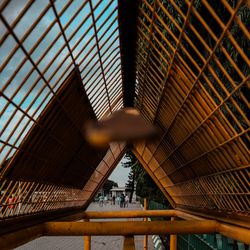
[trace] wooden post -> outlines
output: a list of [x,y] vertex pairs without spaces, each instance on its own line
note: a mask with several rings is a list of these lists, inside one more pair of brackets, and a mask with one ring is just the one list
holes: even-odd
[[[83,236],[84,244],[84,250],[91,250],[91,236]],[[88,220],[90,219],[85,219],[86,222],[90,221]]]
[[[148,235],[144,235],[144,250],[147,250],[148,248]],[[144,197],[144,210],[147,210],[147,205],[148,207],[147,201],[146,197],[145,199]],[[144,218],[144,221],[148,221],[148,218]]]
[[124,239],[124,245],[123,249],[126,250],[135,250],[134,236],[126,236]]
[[[177,235],[172,235],[171,233],[170,238],[170,250],[177,250]],[[171,217],[171,221],[174,221],[175,218],[173,217]]]

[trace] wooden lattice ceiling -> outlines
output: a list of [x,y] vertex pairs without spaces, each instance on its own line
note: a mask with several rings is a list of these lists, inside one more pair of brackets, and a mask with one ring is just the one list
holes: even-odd
[[[121,61],[118,22],[118,1],[55,1],[0,1],[0,43],[1,65],[0,86],[1,90],[0,103],[1,119],[0,144],[1,148],[0,183],[1,192],[0,203],[5,204],[0,217],[7,218],[17,215],[31,214],[65,208],[86,206],[94,194],[123,155],[125,144],[117,144],[111,145],[107,152],[91,148],[84,139],[81,132],[84,122],[90,119],[99,119],[123,107]],[[15,213],[10,213],[7,208],[8,199],[13,195],[16,199],[13,203]]]
[[[15,215],[20,215],[69,208],[85,207],[122,156],[127,146],[123,143],[113,143],[82,189],[77,189],[60,182],[49,183],[8,178],[3,177],[8,171],[9,163],[21,150],[22,142],[40,115],[56,94],[72,70],[78,70],[82,85],[97,119],[104,117],[124,106],[135,106],[147,120],[153,124],[162,132],[159,141],[136,143],[133,149],[136,155],[174,206],[206,214],[223,212],[229,216],[242,216],[241,222],[249,219],[250,203],[250,139],[250,97],[249,84],[250,66],[250,11],[246,1],[226,0],[215,1],[209,0],[191,1],[187,0],[95,1],[23,1],[3,0],[0,5],[0,69],[1,151],[0,185],[2,192],[0,202],[6,201],[13,193],[17,198],[14,203]],[[6,211],[2,216],[6,218],[14,216]]]
[[144,0],[140,5],[137,30],[136,91],[135,107],[139,109],[146,119],[157,126],[162,132],[161,138],[153,143],[142,143],[135,146],[135,152],[152,172],[153,177],[157,179],[177,207],[205,212],[219,212],[249,216],[250,206],[250,120],[250,93],[249,89],[250,63],[249,57],[250,37],[250,9],[245,1],[148,1]]

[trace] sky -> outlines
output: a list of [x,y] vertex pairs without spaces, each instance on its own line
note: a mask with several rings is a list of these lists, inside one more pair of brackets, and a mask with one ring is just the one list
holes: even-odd
[[130,171],[131,170],[123,167],[122,167],[121,163],[124,159],[122,159],[121,162],[120,161],[117,166],[112,173],[109,178],[109,180],[113,180],[113,181],[117,182],[119,187],[124,187],[128,179],[128,175]]
[[[57,22],[50,27],[55,20],[55,15],[51,7],[47,11],[43,18],[38,17],[46,8],[50,0],[44,0],[42,1],[34,1],[32,5],[14,28],[14,32],[19,40],[23,40],[22,45],[29,53],[33,61],[37,64],[37,68],[42,72],[44,77],[52,87],[60,78],[60,84],[53,88],[55,92],[73,67],[68,49],[65,45],[65,40],[61,34],[54,43],[54,39],[61,33],[60,28]],[[0,90],[17,105],[20,105],[21,109],[36,120],[49,101],[53,97],[49,89],[31,63],[26,57],[22,49],[16,49],[17,43],[11,35],[8,35],[0,47]],[[98,62],[94,68],[92,67],[98,59],[97,54],[92,61],[88,60],[97,52],[97,45],[92,50],[91,48],[96,42],[95,38],[90,39],[94,34],[94,30],[93,26],[85,35],[86,30],[92,25],[93,21],[91,16],[87,18],[85,23],[80,25],[82,21],[87,17],[90,11],[90,5],[88,4],[83,8],[66,28],[66,24],[73,16],[83,3],[81,0],[75,0],[64,13],[60,16],[60,20],[63,27],[74,57],[82,73],[83,82],[85,83],[95,70],[99,67],[96,76],[101,69]],[[0,96],[0,137],[2,141],[6,142],[14,147],[7,146],[0,142],[0,162],[12,156],[33,124],[32,120],[7,101],[7,99]],[[104,53],[105,49],[114,41],[110,49],[110,51],[119,46],[119,40],[114,40],[118,33],[117,29],[111,40],[104,45],[104,42],[109,36],[118,26],[117,19],[107,31],[106,29],[117,17],[117,1],[113,1],[103,15],[98,20],[98,16],[109,3],[109,1],[103,1],[94,11],[98,33],[100,52],[102,56],[104,70],[106,79],[114,74],[119,74],[120,67],[114,72],[112,71],[120,62],[119,53],[115,56],[116,60],[113,61],[112,68],[108,67],[109,59],[115,55],[118,51]],[[11,25],[26,6],[28,0],[16,0],[9,3],[2,13],[7,22]],[[86,87],[86,91],[92,104],[103,95],[99,92],[105,90],[103,81],[93,84],[91,80]],[[60,13],[68,0],[62,0],[54,2],[58,13]],[[24,36],[35,20],[40,20],[34,29],[24,40]],[[7,31],[6,27],[0,19],[0,39]],[[35,49],[31,49],[47,30],[50,31],[44,36],[40,44]],[[109,85],[109,89],[110,95],[116,91],[116,87],[111,86],[112,80]],[[102,107],[108,106],[106,94],[102,100]],[[112,13],[113,13],[106,24],[102,27],[102,22]],[[119,94],[112,95],[112,102],[114,102]],[[64,77],[62,74],[69,65],[71,65]],[[99,1],[93,0],[92,1],[94,8]],[[121,92],[121,79],[118,83]],[[55,75],[52,74],[61,65]],[[51,60],[59,52],[55,60]],[[44,58],[43,53],[48,49]],[[89,40],[92,41],[85,47]],[[98,104],[94,109],[99,109]],[[16,72],[14,71],[20,67],[20,69]],[[85,34],[84,39],[80,38]],[[77,46],[78,41],[82,41]],[[65,63],[61,64],[65,58]],[[88,57],[84,57],[89,53]],[[26,79],[23,84],[23,79]],[[24,64],[21,63],[26,60]]]
[[[36,120],[51,98],[51,94],[46,98],[44,97],[51,92],[43,80],[46,79],[52,87],[59,78],[61,83],[53,89],[55,92],[68,74],[61,76],[65,69],[72,63],[71,58],[65,59],[69,54],[68,48],[65,46],[65,42],[58,24],[55,20],[55,15],[51,7],[47,9],[50,0],[44,0],[42,1],[34,1],[31,6],[22,17],[13,30],[18,39],[22,41],[23,48],[27,51],[39,70],[44,75],[44,79],[41,79],[40,75],[31,62],[27,59],[25,54],[21,48],[17,48],[17,43],[12,35],[8,35],[0,47],[0,90],[10,99],[30,116]],[[92,81],[87,81],[95,71],[97,76],[101,70],[98,63],[94,66],[99,57],[96,55],[93,60],[89,60],[97,52],[96,40],[94,37],[94,28],[89,29],[93,23],[92,17],[88,15],[91,9],[89,4],[84,5],[83,9],[72,20],[68,26],[67,24],[84,2],[80,0],[75,0],[70,4],[68,8],[60,17],[60,21],[63,27],[74,58],[82,73],[83,84],[87,83],[85,89],[92,105],[94,106],[96,100],[101,99],[102,93],[104,86],[103,81],[92,84]],[[121,80],[113,86],[112,74],[119,75],[120,70],[119,39],[114,38],[119,34],[118,29],[117,12],[117,0],[110,2],[105,0],[94,10],[100,50],[106,81],[112,81],[108,85],[111,103],[115,101],[118,95],[116,86],[121,85]],[[16,107],[1,96],[0,101],[0,163],[13,155],[32,126],[34,122],[20,111]],[[15,20],[29,2],[28,0],[12,0],[5,8],[2,13],[7,23],[11,26]],[[119,164],[109,178],[113,180],[120,186],[125,186],[129,171]],[[55,8],[59,14],[69,0],[55,1]],[[7,29],[0,18],[0,38],[7,34]],[[29,35],[25,34],[36,20],[40,20]],[[108,105],[106,96],[102,101],[102,106]],[[95,7],[99,1],[93,0],[93,7]],[[108,16],[110,18],[103,27],[102,25]],[[45,9],[46,11],[43,17],[39,18],[40,15]],[[35,44],[43,37],[40,43],[36,48]],[[108,54],[104,51],[111,45]],[[53,76],[59,65],[58,73]],[[1,142],[7,143],[15,147],[9,146]],[[113,64],[108,66],[110,59]],[[107,43],[105,45],[106,38],[109,38]],[[43,36],[46,30],[48,30],[47,34]],[[104,9],[106,9],[104,13],[100,15]],[[85,22],[81,24],[84,19],[87,18]],[[73,66],[68,69],[69,73]],[[55,57],[55,61],[50,59]],[[99,108],[97,105],[94,110]],[[109,37],[115,31],[111,38]]]

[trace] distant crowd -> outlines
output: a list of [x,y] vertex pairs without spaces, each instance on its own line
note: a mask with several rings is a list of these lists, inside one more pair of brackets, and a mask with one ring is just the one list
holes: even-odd
[[[123,193],[120,194],[120,195],[116,197],[117,196],[112,196],[111,203],[112,205],[116,205],[116,204],[122,208],[128,207],[129,199],[128,195]],[[105,196],[100,195],[99,198],[99,206],[102,206],[107,204],[109,200],[107,195]]]

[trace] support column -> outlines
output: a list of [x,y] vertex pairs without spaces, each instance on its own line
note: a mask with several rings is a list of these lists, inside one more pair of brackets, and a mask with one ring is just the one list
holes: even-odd
[[[148,248],[148,235],[144,235],[144,250],[147,250]],[[147,201],[146,197],[145,199],[144,197],[144,210],[147,210],[147,205],[148,207]],[[144,218],[144,221],[148,221],[148,218]]]
[[[170,235],[170,250],[177,250],[177,235]],[[176,219],[173,217],[171,217],[171,221],[174,221]]]
[[[83,236],[84,244],[84,250],[91,250],[91,236]],[[85,222],[88,222],[89,220],[90,219],[85,219]]]
[[126,236],[124,239],[124,243],[123,250],[135,250],[134,236]]

